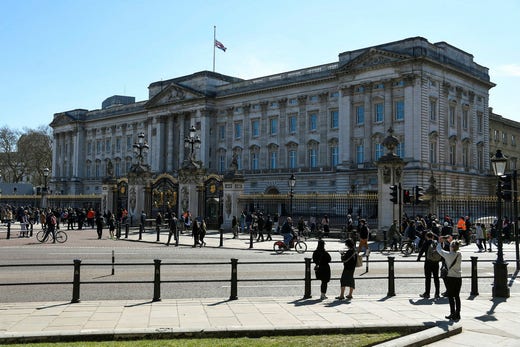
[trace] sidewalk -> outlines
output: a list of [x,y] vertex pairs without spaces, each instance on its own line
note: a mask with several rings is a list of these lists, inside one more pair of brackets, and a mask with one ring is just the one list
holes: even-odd
[[[412,298],[408,295],[388,297],[373,295],[356,295],[352,301],[337,301],[332,298],[321,301],[316,297],[303,299],[297,297],[275,298],[271,297],[255,298],[239,298],[233,301],[218,299],[171,299],[155,302],[134,300],[120,301],[87,301],[74,304],[67,302],[0,303],[0,343],[41,341],[108,340],[136,337],[191,337],[268,336],[278,334],[293,334],[299,331],[306,333],[340,332],[345,333],[397,329],[411,334],[383,345],[388,346],[425,345],[436,346],[520,346],[520,298],[512,293],[513,297],[506,299],[493,299],[488,293],[474,297],[462,296],[462,320],[456,324],[450,323],[443,317],[449,312],[447,299],[443,298],[437,301]],[[223,248],[245,249],[249,248],[249,237],[240,234],[240,239],[231,239],[226,233]],[[156,243],[156,233],[146,232],[140,241],[136,233],[130,233],[129,238],[116,241]],[[30,239],[18,239],[16,228],[11,240],[1,240],[3,245],[25,245]],[[207,247],[219,247],[220,239],[218,232],[210,232],[207,238]],[[339,241],[326,239],[328,251],[334,251],[344,248]],[[254,242],[253,248],[272,251],[272,242]],[[183,234],[179,245],[186,247],[192,244],[191,236]],[[308,241],[307,255],[316,248],[316,240]],[[161,233],[160,242],[165,243],[167,239],[166,233]],[[495,258],[495,253],[483,253],[486,257]],[[416,332],[418,328],[428,328],[421,332]]]
[[503,300],[478,297],[471,299],[463,298],[462,320],[457,324],[449,324],[444,318],[448,311],[447,300],[412,300],[404,295],[389,298],[370,296],[357,296],[350,301],[286,298],[242,298],[232,301],[217,299],[199,299],[165,300],[157,302],[143,301],[93,301],[74,304],[66,302],[44,302],[0,304],[0,343],[47,341],[96,340],[138,337],[195,337],[266,336],[291,333],[304,329],[306,333],[379,331],[395,329],[410,332],[419,327],[432,328],[386,344],[388,346],[403,346],[412,343],[433,343],[432,346],[518,346],[520,342],[520,325],[517,321],[520,314],[520,301],[517,297]]

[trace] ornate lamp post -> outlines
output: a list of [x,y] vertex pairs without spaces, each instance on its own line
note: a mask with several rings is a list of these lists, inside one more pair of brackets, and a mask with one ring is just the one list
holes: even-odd
[[291,174],[290,179],[289,177],[288,183],[290,190],[290,214],[292,218],[293,212],[293,196],[294,198],[293,190],[296,183],[296,179],[294,175],[295,174]]
[[189,161],[193,164],[195,161],[195,154],[194,149],[199,149],[200,147],[201,141],[200,136],[196,134],[196,129],[194,125],[193,124],[190,128],[189,132],[189,136],[185,137],[184,141],[186,149],[190,149],[189,156]]
[[502,198],[503,198],[501,182],[501,177],[504,176],[507,163],[507,158],[502,154],[501,150],[497,150],[495,155],[491,158],[491,162],[495,176],[497,177],[497,224],[498,246],[497,258],[494,264],[494,273],[493,296],[496,297],[509,297],[509,289],[507,283],[507,263],[504,262],[503,253],[502,226]]
[[138,141],[134,143],[133,148],[134,148],[134,152],[136,155],[138,162],[139,165],[142,165],[144,157],[144,154],[149,150],[149,146],[145,140],[145,136],[144,132],[140,132],[138,135]]

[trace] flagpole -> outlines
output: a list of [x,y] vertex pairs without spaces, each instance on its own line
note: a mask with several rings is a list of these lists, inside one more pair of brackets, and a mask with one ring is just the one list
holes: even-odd
[[216,26],[214,26],[214,33],[213,50],[213,72],[215,72],[215,50],[216,44],[215,46],[216,38]]

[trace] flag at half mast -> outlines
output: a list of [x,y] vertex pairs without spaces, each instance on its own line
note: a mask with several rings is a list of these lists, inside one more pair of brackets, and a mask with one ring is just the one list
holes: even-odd
[[221,42],[215,39],[215,43],[214,41],[215,47],[216,47],[221,50],[225,52],[227,49]]

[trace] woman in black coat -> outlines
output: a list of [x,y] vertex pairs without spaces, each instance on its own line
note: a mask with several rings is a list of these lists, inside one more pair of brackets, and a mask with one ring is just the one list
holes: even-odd
[[321,280],[321,295],[320,299],[323,300],[327,298],[326,295],[328,283],[331,277],[331,272],[329,263],[331,262],[331,257],[329,253],[325,249],[325,243],[323,240],[319,240],[316,250],[313,253],[312,259],[315,264],[315,271],[317,279]]
[[[342,252],[341,260],[342,260],[344,266],[340,281],[341,290],[340,291],[340,295],[336,298],[337,300],[352,299],[352,294],[355,287],[354,273],[356,265],[357,259],[357,253],[354,248],[355,248],[355,244],[353,240],[349,238],[345,243],[348,249],[344,252]],[[346,287],[349,287],[349,294],[346,296],[344,295]]]

